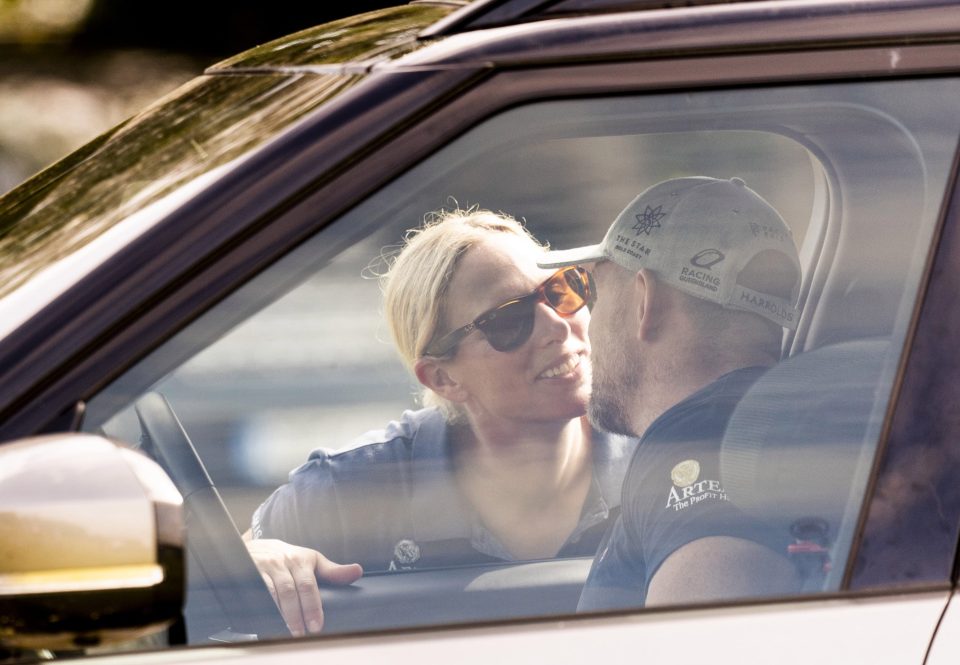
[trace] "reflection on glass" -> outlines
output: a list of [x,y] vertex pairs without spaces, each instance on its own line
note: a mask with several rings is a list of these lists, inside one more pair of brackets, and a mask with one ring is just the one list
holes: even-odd
[[[379,580],[393,590],[351,610],[324,588],[329,622],[355,611],[356,621],[342,630],[573,612],[591,560],[577,571],[573,594],[550,595],[564,585],[549,575],[526,577],[520,568],[509,584],[470,594],[437,592],[469,560],[427,552],[421,529],[463,521],[463,505],[471,506],[469,490],[424,482],[412,497],[397,497],[396,480],[407,463],[390,460],[357,471],[335,454],[381,439],[361,435],[394,420],[402,432],[420,406],[418,383],[392,349],[377,280],[363,277],[383,270],[378,256],[394,254],[406,230],[419,225],[427,211],[477,206],[520,218],[537,239],[563,249],[597,243],[625,205],[646,188],[665,179],[695,176],[742,179],[781,214],[797,246],[802,279],[797,295],[801,315],[795,328],[782,333],[783,362],[763,375],[734,409],[717,468],[693,473],[686,457],[672,462],[686,488],[710,480],[743,496],[737,508],[771,525],[804,571],[801,593],[838,590],[845,566],[956,145],[957,119],[939,116],[943,97],[960,95],[954,81],[928,80],[790,87],[547,102],[508,111],[467,133],[385,187],[198,321],[91,401],[86,425],[135,442],[140,428],[127,406],[149,388],[164,393],[176,409],[241,531],[248,530],[255,510],[301,464],[329,467],[340,485],[297,508],[307,522],[337,523],[333,541],[302,541],[347,564],[360,560],[369,570],[365,585]],[[530,292],[551,270],[507,284],[491,279],[451,305],[447,330],[463,326],[488,309]],[[629,320],[610,319],[607,336],[590,334],[595,356],[623,340]],[[419,502],[418,521],[397,526],[393,503]],[[370,537],[388,522],[400,531],[373,548]],[[597,268],[600,296],[592,316],[604,316],[602,267]],[[444,469],[445,457],[425,455],[422,468]],[[396,591],[407,575],[433,580]],[[437,610],[433,615],[414,616],[409,604]],[[627,375],[637,365],[610,360]],[[473,332],[464,342],[483,345],[483,335]],[[686,500],[668,472],[663,478]]]

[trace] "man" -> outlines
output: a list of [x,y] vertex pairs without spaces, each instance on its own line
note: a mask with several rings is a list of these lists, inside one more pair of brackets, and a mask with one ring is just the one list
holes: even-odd
[[548,254],[541,267],[592,263],[598,292],[590,326],[594,367],[590,415],[596,425],[609,431],[642,438],[632,458],[623,487],[622,514],[602,542],[580,600],[580,611],[787,593],[799,587],[799,578],[787,556],[786,534],[774,533],[740,511],[722,486],[719,470],[720,445],[732,410],[753,382],[780,358],[783,329],[796,327],[800,266],[791,232],[776,210],[739,179],[688,177],[661,182],[643,192],[622,211],[599,245]]

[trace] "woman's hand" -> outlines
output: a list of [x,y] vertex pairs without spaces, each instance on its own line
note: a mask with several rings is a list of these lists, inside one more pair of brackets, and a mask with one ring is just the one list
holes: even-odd
[[359,564],[340,564],[331,561],[318,551],[273,539],[248,539],[245,543],[252,558],[261,574],[291,633],[298,636],[322,631],[324,616],[318,581],[341,585],[353,583],[362,576],[363,570]]

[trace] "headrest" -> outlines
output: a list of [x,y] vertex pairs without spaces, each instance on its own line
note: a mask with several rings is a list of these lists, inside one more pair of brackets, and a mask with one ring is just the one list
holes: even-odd
[[754,384],[735,409],[722,442],[720,482],[742,510],[795,534],[813,524],[821,524],[821,541],[826,545],[835,542],[853,490],[858,497],[879,435],[890,390],[890,379],[880,382],[891,348],[888,340],[876,338],[839,343],[793,356],[770,369]]

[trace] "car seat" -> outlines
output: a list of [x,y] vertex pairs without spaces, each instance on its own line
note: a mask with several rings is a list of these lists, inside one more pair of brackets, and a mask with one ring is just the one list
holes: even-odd
[[729,496],[745,511],[794,541],[788,552],[802,570],[804,591],[839,589],[885,413],[897,360],[888,338],[867,338],[836,343],[793,356],[770,369],[751,388],[738,405],[727,426],[721,449],[721,481]]

